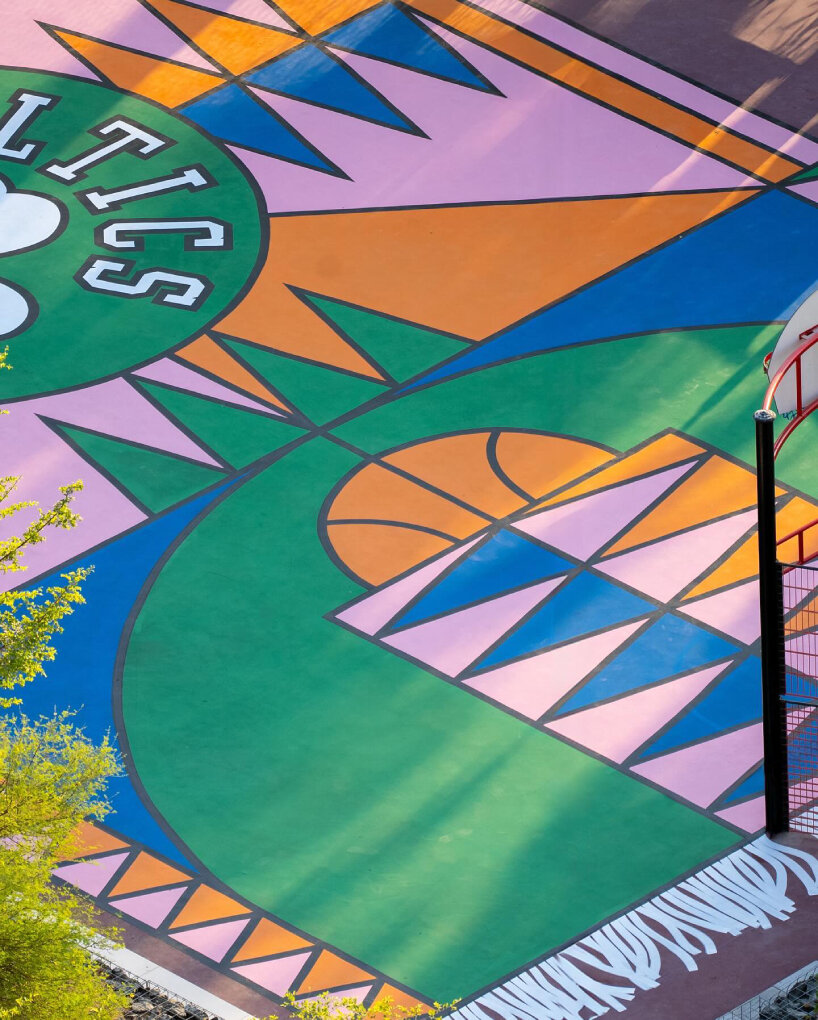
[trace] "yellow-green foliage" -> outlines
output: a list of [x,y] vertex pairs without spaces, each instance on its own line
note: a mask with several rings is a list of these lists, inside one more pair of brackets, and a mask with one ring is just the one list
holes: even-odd
[[459,1000],[449,1003],[434,1003],[432,1007],[417,1006],[408,1008],[395,1002],[390,996],[375,1001],[368,1008],[352,997],[335,997],[325,992],[309,1000],[298,1001],[292,993],[288,993],[283,1001],[298,1020],[408,1020],[412,1018],[423,1017],[429,1020],[441,1020],[453,1010]]
[[[101,977],[83,945],[88,937],[89,907],[66,887],[59,888],[49,880],[52,869],[72,854],[72,832],[86,815],[102,816],[108,808],[104,795],[105,783],[120,767],[114,750],[107,740],[97,747],[72,723],[70,712],[32,721],[19,713],[15,697],[2,696],[0,704],[0,832],[0,1020],[114,1020],[126,1004]],[[64,585],[0,595],[0,691],[13,691],[44,672],[43,663],[54,658],[50,636],[61,629],[61,620],[83,601],[79,585],[88,572],[80,570],[63,575]],[[71,528],[80,520],[70,505],[81,483],[63,487],[54,505],[48,511],[24,502],[11,502],[17,478],[0,478],[0,520],[25,511],[28,519],[19,536],[0,541],[0,574],[26,569],[20,558],[29,547],[43,541],[48,528]]]

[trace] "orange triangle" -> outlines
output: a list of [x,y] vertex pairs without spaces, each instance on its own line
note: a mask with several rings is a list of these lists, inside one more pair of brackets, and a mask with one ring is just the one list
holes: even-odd
[[538,507],[549,506],[593,492],[616,483],[659,470],[704,452],[702,448],[679,436],[671,433],[660,437],[632,454],[626,455],[578,484],[543,501]]
[[375,6],[374,0],[322,0],[282,0],[277,4],[281,10],[310,34],[317,35]]
[[718,456],[712,456],[685,478],[679,486],[668,494],[653,511],[643,518],[606,552],[607,556],[665,536],[715,518],[754,506],[757,496],[755,474],[748,469],[737,465]]
[[115,896],[190,880],[190,876],[168,865],[142,850],[109,895]]
[[209,336],[201,336],[175,353],[177,356],[223,381],[287,413],[291,413],[292,409],[277,396],[243,365],[227,350]]
[[188,102],[223,83],[224,79],[217,75],[180,64],[61,30],[55,30],[55,35],[64,42],[80,57],[103,77],[117,87],[157,102],[167,107],[175,107]]
[[250,909],[235,900],[208,886],[199,886],[173,921],[171,928],[175,928],[187,925],[205,922],[221,918],[250,913]]
[[402,1011],[410,1011],[416,1008],[426,1008],[432,1006],[430,1002],[418,999],[399,989],[389,984],[385,983],[376,994],[374,1002],[367,1015],[370,1020],[375,1020],[382,1015],[375,1008],[377,1004],[385,999],[391,1000],[392,1008],[396,1007]]
[[71,860],[90,855],[129,847],[129,844],[115,837],[104,830],[87,821],[82,821],[72,833],[68,847]]
[[[686,596],[686,600],[758,575],[758,554],[757,537],[754,533],[726,560],[704,579]],[[818,514],[818,506],[799,497],[795,497],[776,513],[777,534],[782,537],[799,527],[815,519]],[[797,556],[797,539],[792,539],[778,548],[778,558],[784,562],[794,561]],[[812,542],[818,540],[818,534],[813,534]]]
[[248,294],[222,321],[218,328],[230,335],[311,360],[380,379],[376,370],[290,289],[302,289],[477,341],[624,264],[752,195],[752,190],[541,202],[522,205],[495,205],[279,216],[270,219],[270,241],[266,262]]
[[303,42],[301,37],[241,19],[206,10],[173,0],[148,0],[149,4],[210,57],[232,74],[241,74],[276,57]]
[[311,947],[312,943],[268,919],[262,918],[250,936],[233,958],[232,963],[280,954],[307,947]]
[[330,524],[327,529],[328,537],[337,556],[356,576],[368,584],[377,586],[393,578],[433,556],[451,547],[452,541],[412,528],[385,524],[351,523],[347,524]]
[[324,949],[298,989],[297,994],[307,994],[367,980],[372,980],[374,976],[370,973],[341,958],[328,950]]

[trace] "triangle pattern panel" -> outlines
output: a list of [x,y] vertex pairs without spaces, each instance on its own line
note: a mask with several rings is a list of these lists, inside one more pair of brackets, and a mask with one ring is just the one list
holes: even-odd
[[383,639],[385,644],[404,652],[449,676],[454,676],[465,668],[493,642],[499,638],[562,582],[563,578],[556,578],[516,592],[499,597],[439,619],[410,628],[394,636]]
[[644,624],[643,619],[571,643],[549,651],[542,652],[464,680],[464,686],[480,692],[505,706],[531,719],[538,719]]
[[419,567],[406,576],[391,583],[337,614],[337,619],[368,635],[372,636],[397,615],[403,607],[432,582],[450,565],[472,548],[478,539],[474,539],[448,552],[424,566]]
[[238,18],[224,15],[176,0],[147,0],[151,7],[170,22],[199,48],[221,65],[231,74],[238,75],[300,44],[300,37],[271,27],[257,24]]
[[276,117],[263,105],[234,82],[230,82],[205,96],[181,107],[179,112],[222,141],[249,148],[314,169],[333,172],[333,168],[282,121]]
[[444,45],[441,39],[429,31],[414,18],[389,2],[322,36],[323,41],[360,54],[389,62],[456,83],[486,90],[486,84],[462,57]]
[[760,631],[758,581],[753,580],[691,603],[683,603],[683,613],[722,632],[749,645],[759,638]]
[[[317,424],[324,424],[384,392],[384,386],[380,382],[334,370],[328,365],[318,365],[252,346],[227,340],[227,344],[309,419]],[[352,351],[340,338],[336,337],[339,345]],[[336,355],[326,352],[331,358]]]
[[317,3],[313,0],[278,0],[276,6],[310,35],[318,35],[358,15],[376,5],[372,0],[334,0],[330,3]]
[[175,868],[142,850],[138,855],[112,891],[111,897],[190,880],[189,875]]
[[391,318],[373,311],[317,295],[310,295],[307,301],[332,321],[333,325],[365,351],[370,358],[398,381],[402,381],[464,350],[469,345],[468,341],[430,330],[418,325]]
[[175,928],[242,914],[250,913],[250,909],[232,898],[208,886],[200,885],[174,919],[171,927]]
[[682,797],[703,808],[713,803],[719,795],[761,759],[763,752],[762,725],[758,723],[744,728],[672,753],[635,767],[633,772]]
[[737,649],[734,645],[688,622],[668,614],[656,621],[626,649],[583,686],[560,710],[559,716],[647,686],[677,674],[686,673],[712,662],[735,654]]
[[607,556],[691,527],[716,517],[734,513],[754,505],[757,498],[755,476],[751,471],[714,455],[669,494],[653,511],[640,521],[608,550]]
[[574,565],[559,556],[509,531],[501,530],[483,542],[396,620],[392,626],[404,627],[500,594],[505,591],[533,583],[571,570]]
[[725,730],[760,719],[762,712],[760,660],[754,656],[747,659],[725,675],[701,701],[695,704],[667,731],[645,749],[640,756],[640,760],[670,751],[695,741],[714,736]]
[[360,1003],[364,1000],[374,985],[370,983],[327,993],[321,993],[318,995],[305,997],[300,1001],[311,1002],[315,1002],[322,1001],[323,995],[327,994],[330,1000],[334,1000],[339,1002],[344,999],[352,999]]
[[198,369],[208,373],[286,413],[292,410],[283,400],[259,379],[231,352],[211,337],[205,335],[198,338],[176,352],[176,356]]
[[232,17],[237,17],[257,22],[288,31],[292,30],[289,24],[267,4],[266,0],[196,0],[197,6],[207,8]]
[[200,97],[223,83],[221,76],[94,39],[61,30],[55,30],[55,35],[103,78],[119,88],[172,108]]
[[298,995],[308,994],[346,985],[350,985],[357,981],[372,979],[373,975],[345,960],[329,950],[323,950],[315,963],[303,980],[297,990]]
[[481,667],[496,665],[597,630],[609,628],[630,619],[643,616],[655,610],[655,606],[590,573],[582,573],[561,589],[518,629],[479,663]]
[[282,996],[287,992],[309,957],[310,952],[303,952],[289,955],[276,959],[236,966],[231,968],[235,973],[253,982],[266,990]]
[[133,372],[136,378],[159,383],[171,388],[208,397],[221,402],[258,411],[274,417],[283,417],[282,412],[215,381],[206,375],[171,358],[163,358]]
[[178,888],[142,894],[121,899],[109,901],[109,908],[119,911],[142,922],[152,928],[158,927],[166,918],[188,887]]
[[580,558],[586,559],[617,534],[631,521],[691,468],[692,464],[686,464],[583,497],[575,501],[538,512],[514,523],[516,528]]
[[184,460],[62,425],[59,430],[70,439],[96,464],[103,468],[123,487],[152,512],[158,512],[212,485],[224,476],[223,472]]
[[[290,953],[295,950],[312,947],[312,943],[286,928],[266,918],[262,918],[248,937],[233,956],[232,962],[236,963],[240,961],[249,960],[286,953]],[[306,954],[302,954],[302,958],[306,958]]]
[[116,853],[88,861],[66,865],[58,868],[53,872],[54,876],[67,882],[86,893],[93,896],[99,895],[128,855],[127,853]]
[[246,80],[256,86],[284,94],[293,98],[319,104],[344,113],[374,121],[383,125],[404,130],[411,130],[412,126],[386,103],[377,93],[359,80],[341,61],[313,45],[306,44],[245,76]]
[[699,576],[749,530],[755,526],[757,519],[756,511],[752,510],[684,532],[604,561],[597,565],[597,569],[618,581],[644,592],[657,600],[669,601]]
[[248,919],[207,925],[182,932],[172,933],[171,937],[191,949],[217,962],[221,961],[249,923]]
[[621,763],[653,734],[687,706],[711,681],[725,667],[718,665],[639,692],[596,707],[589,708],[548,725],[545,729],[565,737],[617,763]]

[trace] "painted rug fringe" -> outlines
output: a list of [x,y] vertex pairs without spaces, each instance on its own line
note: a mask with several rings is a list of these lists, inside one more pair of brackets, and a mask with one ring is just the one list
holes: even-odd
[[532,966],[461,1007],[455,1015],[460,1020],[591,1020],[612,1010],[623,1013],[638,991],[657,987],[661,977],[663,950],[676,956],[689,971],[697,970],[696,955],[716,953],[717,945],[708,933],[737,935],[749,928],[770,928],[773,920],[785,921],[796,906],[786,893],[791,877],[801,883],[809,895],[818,894],[818,860],[806,852],[774,843],[763,836],[590,934],[560,952]]

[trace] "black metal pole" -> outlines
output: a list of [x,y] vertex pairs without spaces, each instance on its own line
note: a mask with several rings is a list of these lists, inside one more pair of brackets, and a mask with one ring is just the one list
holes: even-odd
[[789,813],[785,714],[781,696],[784,692],[783,602],[780,566],[777,561],[775,506],[775,478],[773,426],[775,413],[765,410],[755,411],[758,510],[759,585],[760,595],[761,643],[766,830],[770,836],[789,830]]

